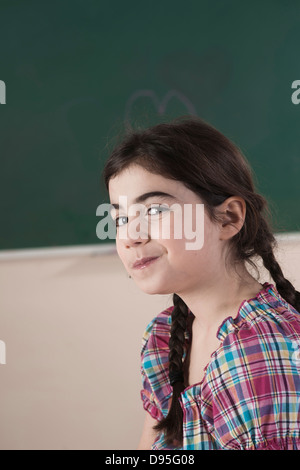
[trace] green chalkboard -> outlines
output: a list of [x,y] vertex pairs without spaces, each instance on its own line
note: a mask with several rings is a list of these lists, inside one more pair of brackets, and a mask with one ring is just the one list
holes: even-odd
[[257,188],[271,203],[276,231],[300,231],[300,105],[292,102],[292,83],[300,78],[299,44],[300,40],[300,1],[267,0],[250,2],[201,0],[193,1],[165,0],[160,2],[79,0],[0,0],[0,78],[5,84],[6,104],[0,104],[0,143],[1,147],[0,194],[1,223],[0,250],[29,248],[111,243],[111,240],[98,240],[96,233],[98,205],[109,200],[100,176],[115,135],[126,125],[150,125],[184,114],[196,114],[212,124],[239,145],[254,169]]

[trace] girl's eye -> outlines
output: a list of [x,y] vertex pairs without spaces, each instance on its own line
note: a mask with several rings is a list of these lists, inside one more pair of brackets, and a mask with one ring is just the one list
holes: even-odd
[[[155,206],[148,208],[147,213],[149,215],[158,215],[158,214],[167,210],[168,210],[168,208],[163,206]],[[125,225],[128,221],[128,217],[126,216],[119,216],[121,217],[117,217],[115,220],[116,227],[119,227]],[[151,211],[153,211],[153,213],[148,213]]]
[[[122,226],[126,224],[128,221],[128,217],[124,216],[119,216],[121,217],[117,217],[115,220],[116,227]],[[126,219],[126,222],[124,222],[124,219]],[[120,222],[121,220],[121,224]]]
[[[152,206],[154,207],[150,207],[147,212],[149,213],[149,211],[153,210],[154,212],[154,213],[149,215],[157,215],[158,213],[166,211],[169,208],[162,206]],[[155,213],[155,211],[159,211],[157,212]]]

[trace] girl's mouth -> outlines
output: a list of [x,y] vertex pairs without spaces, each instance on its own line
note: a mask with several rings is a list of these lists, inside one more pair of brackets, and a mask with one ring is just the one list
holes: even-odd
[[145,258],[135,263],[133,267],[135,269],[143,269],[154,263],[159,257],[154,257],[150,258]]

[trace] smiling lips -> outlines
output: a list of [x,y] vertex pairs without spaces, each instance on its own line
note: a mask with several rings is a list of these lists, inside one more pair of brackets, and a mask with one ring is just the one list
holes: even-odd
[[146,257],[148,258],[143,258],[140,260],[138,260],[134,263],[133,268],[136,269],[141,269],[146,267],[154,262],[159,257]]

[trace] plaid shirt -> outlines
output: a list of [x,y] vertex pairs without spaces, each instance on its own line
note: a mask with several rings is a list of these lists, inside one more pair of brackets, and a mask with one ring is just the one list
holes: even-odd
[[[230,449],[243,450],[265,449],[300,450],[300,314],[281,297],[274,285],[265,282],[261,291],[252,299],[242,302],[235,319],[228,317],[219,328],[217,335],[221,345],[212,355],[201,382],[188,387],[181,393],[180,402],[184,414],[183,429],[183,445],[180,449],[192,450]],[[141,355],[142,360],[141,369],[143,388],[141,392],[144,407],[156,420],[160,420],[167,415],[173,391],[168,378],[168,359],[172,306],[163,311],[149,323],[144,334]],[[152,448],[158,450],[179,449],[166,444],[163,432],[157,436]],[[186,331],[186,342],[190,334]]]

